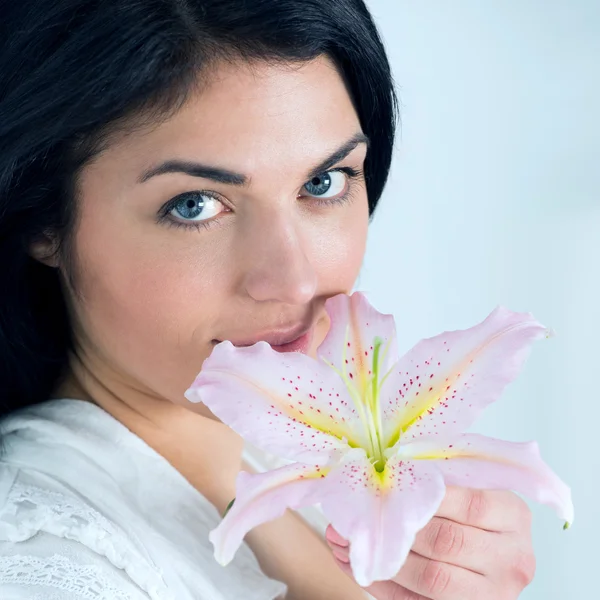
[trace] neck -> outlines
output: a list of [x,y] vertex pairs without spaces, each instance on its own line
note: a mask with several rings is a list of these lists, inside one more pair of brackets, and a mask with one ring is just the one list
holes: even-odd
[[67,374],[52,396],[56,398],[72,398],[90,402],[99,406],[129,429],[169,462],[222,513],[235,495],[235,478],[242,467],[243,440],[234,432],[220,422],[202,405],[197,405],[184,400],[189,406],[181,405],[143,390],[90,360],[84,360],[74,355],[70,358]]

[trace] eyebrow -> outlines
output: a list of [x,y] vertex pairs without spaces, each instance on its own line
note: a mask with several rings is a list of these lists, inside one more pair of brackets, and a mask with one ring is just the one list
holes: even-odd
[[[145,171],[137,181],[141,184],[153,177],[168,173],[183,173],[191,176],[208,179],[224,184],[243,187],[249,184],[250,178],[243,174],[216,167],[183,160],[168,160]],[[362,132],[356,134],[324,160],[310,171],[307,178],[309,180],[322,174],[349,155],[358,145],[363,144],[369,147],[369,138]]]

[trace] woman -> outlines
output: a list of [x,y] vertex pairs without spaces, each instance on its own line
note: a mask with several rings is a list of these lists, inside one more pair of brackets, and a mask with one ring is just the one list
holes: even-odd
[[[0,597],[14,599],[144,598],[211,599],[239,598],[350,599],[365,595],[349,576],[344,545],[329,528],[325,544],[316,521],[292,513],[254,529],[234,561],[224,569],[215,563],[207,536],[235,494],[234,477],[252,458],[240,439],[200,405],[187,402],[183,395],[216,343],[227,339],[240,346],[264,339],[281,351],[294,350],[293,340],[310,329],[312,356],[330,325],[323,308],[326,297],[351,291],[363,259],[368,224],[383,190],[392,155],[395,101],[389,66],[375,27],[363,0],[23,0],[0,3],[0,245],[1,402],[3,451],[0,467]],[[420,533],[407,562],[393,581],[376,583],[369,591],[376,599],[515,599],[532,578],[534,566],[527,508],[514,494],[450,489],[436,517]]]

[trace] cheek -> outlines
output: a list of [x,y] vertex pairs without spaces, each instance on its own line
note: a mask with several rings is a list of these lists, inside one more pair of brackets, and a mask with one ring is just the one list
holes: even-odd
[[[319,283],[318,295],[323,303],[328,297],[343,293],[350,294],[360,271],[365,253],[369,219],[366,195],[359,202],[355,202],[349,210],[335,220],[335,225],[329,228],[327,232],[315,247],[315,262],[319,276]],[[323,318],[318,322],[312,346],[308,353],[313,359],[317,357],[317,349],[325,338],[330,327],[329,317],[324,313]]]
[[336,215],[332,225],[319,242],[315,250],[315,263],[319,271],[322,284],[322,293],[338,293],[342,291],[349,292],[354,284],[363,262],[366,246],[369,220],[367,199],[365,195],[357,199],[347,208],[342,210]]
[[[76,306],[86,341],[102,359],[127,377],[143,384],[163,396],[178,402],[183,400],[182,395],[199,371],[203,361],[211,351],[210,341],[216,317],[225,300],[221,292],[225,287],[221,270],[203,255],[199,244],[182,248],[172,243],[172,232],[168,231],[162,244],[163,234],[151,236],[135,235],[130,228],[127,236],[118,236],[114,230],[109,238],[104,237],[99,227],[88,227],[84,222],[78,234],[79,288],[84,300]],[[111,239],[110,244],[103,243],[103,239]]]

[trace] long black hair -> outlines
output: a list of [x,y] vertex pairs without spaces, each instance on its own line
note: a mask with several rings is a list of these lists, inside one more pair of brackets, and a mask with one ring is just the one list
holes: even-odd
[[69,263],[70,234],[75,226],[75,182],[80,169],[108,144],[114,132],[167,118],[181,107],[193,86],[212,63],[229,58],[291,62],[303,62],[324,54],[334,61],[345,80],[363,128],[371,143],[365,166],[370,215],[374,211],[388,176],[397,121],[397,103],[388,59],[374,23],[362,0],[0,0],[0,417],[22,407],[48,400],[65,369],[72,337],[58,271],[31,258],[28,251],[35,240],[50,233],[61,241],[57,248],[62,264]]

